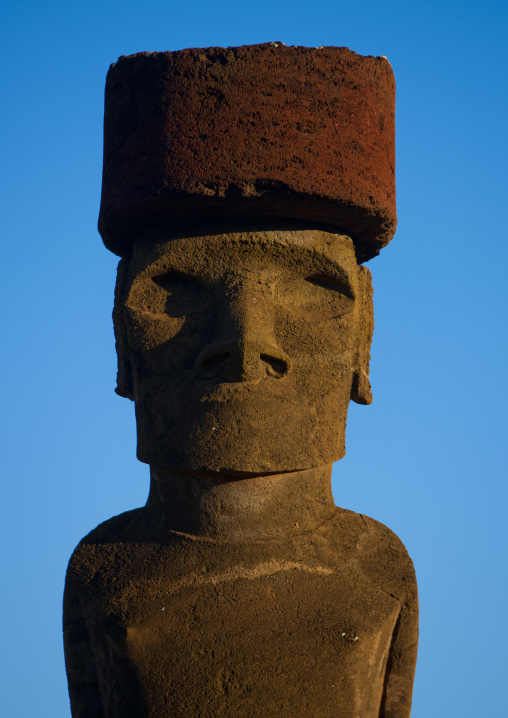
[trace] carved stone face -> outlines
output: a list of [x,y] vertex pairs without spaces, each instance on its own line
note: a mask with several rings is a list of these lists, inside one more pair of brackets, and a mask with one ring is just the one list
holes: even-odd
[[130,264],[120,264],[114,320],[119,358],[119,394],[135,399],[138,437],[138,459],[152,465],[178,469],[254,473],[276,473],[327,465],[343,456],[347,411],[352,392],[356,400],[366,404],[370,398],[367,374],[372,323],[370,273],[357,265],[351,238],[315,230],[283,230],[219,234],[181,238],[162,233],[137,240]]

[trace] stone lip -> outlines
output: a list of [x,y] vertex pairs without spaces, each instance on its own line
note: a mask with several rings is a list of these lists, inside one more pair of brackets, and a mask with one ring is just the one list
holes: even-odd
[[353,237],[360,262],[375,256],[392,239],[396,225],[395,192],[394,111],[395,85],[392,68],[386,58],[364,57],[342,47],[289,47],[276,42],[244,47],[192,49],[173,52],[142,53],[119,59],[109,70],[106,83],[103,180],[99,230],[107,247],[121,256],[129,255],[134,237],[147,228],[177,220],[254,219],[262,217],[302,221]]

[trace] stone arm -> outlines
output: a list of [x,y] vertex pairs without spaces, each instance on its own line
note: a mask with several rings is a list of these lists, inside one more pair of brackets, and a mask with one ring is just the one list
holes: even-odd
[[392,531],[382,524],[364,515],[362,519],[366,529],[364,534],[360,562],[364,574],[373,584],[399,601],[401,608],[394,630],[386,667],[384,688],[379,718],[409,718],[411,711],[412,690],[416,663],[418,636],[418,601],[416,577],[413,564],[402,542]]
[[79,600],[79,595],[75,587],[67,580],[64,595],[64,611],[63,624],[65,657],[71,707],[72,718],[105,718],[105,712],[96,674],[96,661]]
[[403,605],[395,627],[387,663],[383,696],[379,718],[409,718],[411,711],[411,704],[413,684],[417,653],[418,629],[418,607],[417,603]]

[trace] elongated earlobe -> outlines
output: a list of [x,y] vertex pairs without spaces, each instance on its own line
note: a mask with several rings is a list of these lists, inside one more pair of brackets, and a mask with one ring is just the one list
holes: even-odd
[[359,266],[359,291],[357,313],[357,348],[355,365],[351,390],[351,399],[358,404],[371,404],[373,399],[369,377],[370,350],[374,326],[373,303],[372,299],[373,293],[371,271],[363,266]]
[[128,262],[126,259],[121,259],[118,266],[117,273],[117,278],[115,288],[115,299],[113,313],[113,320],[116,344],[116,348],[118,364],[116,393],[120,396],[134,400],[132,371],[129,354],[127,335],[124,318],[124,308],[126,285]]

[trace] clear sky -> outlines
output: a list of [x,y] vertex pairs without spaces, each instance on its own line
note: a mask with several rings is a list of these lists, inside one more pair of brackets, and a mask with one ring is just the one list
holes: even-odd
[[103,90],[107,67],[121,55],[135,52],[280,41],[289,45],[344,45],[362,54],[385,55],[392,62],[397,82],[397,177],[399,225],[394,241],[369,265],[374,275],[376,324],[371,367],[375,403],[370,408],[351,405],[346,458],[334,467],[333,486],[336,503],[379,519],[401,536],[415,562],[421,601],[420,646],[412,718],[506,716],[507,579],[506,574],[506,365],[507,343],[506,235],[507,99],[507,5],[502,0],[421,2],[316,0],[203,1],[120,0],[82,2],[6,0],[1,13],[0,45],[2,57],[1,168],[2,308],[3,452],[1,637],[2,715],[12,718],[66,718],[70,717],[61,642],[61,598],[67,560],[78,540],[103,519],[145,503],[149,469],[136,461],[133,405],[113,393],[116,369],[111,314],[116,258],[104,248],[96,229],[101,183]]

